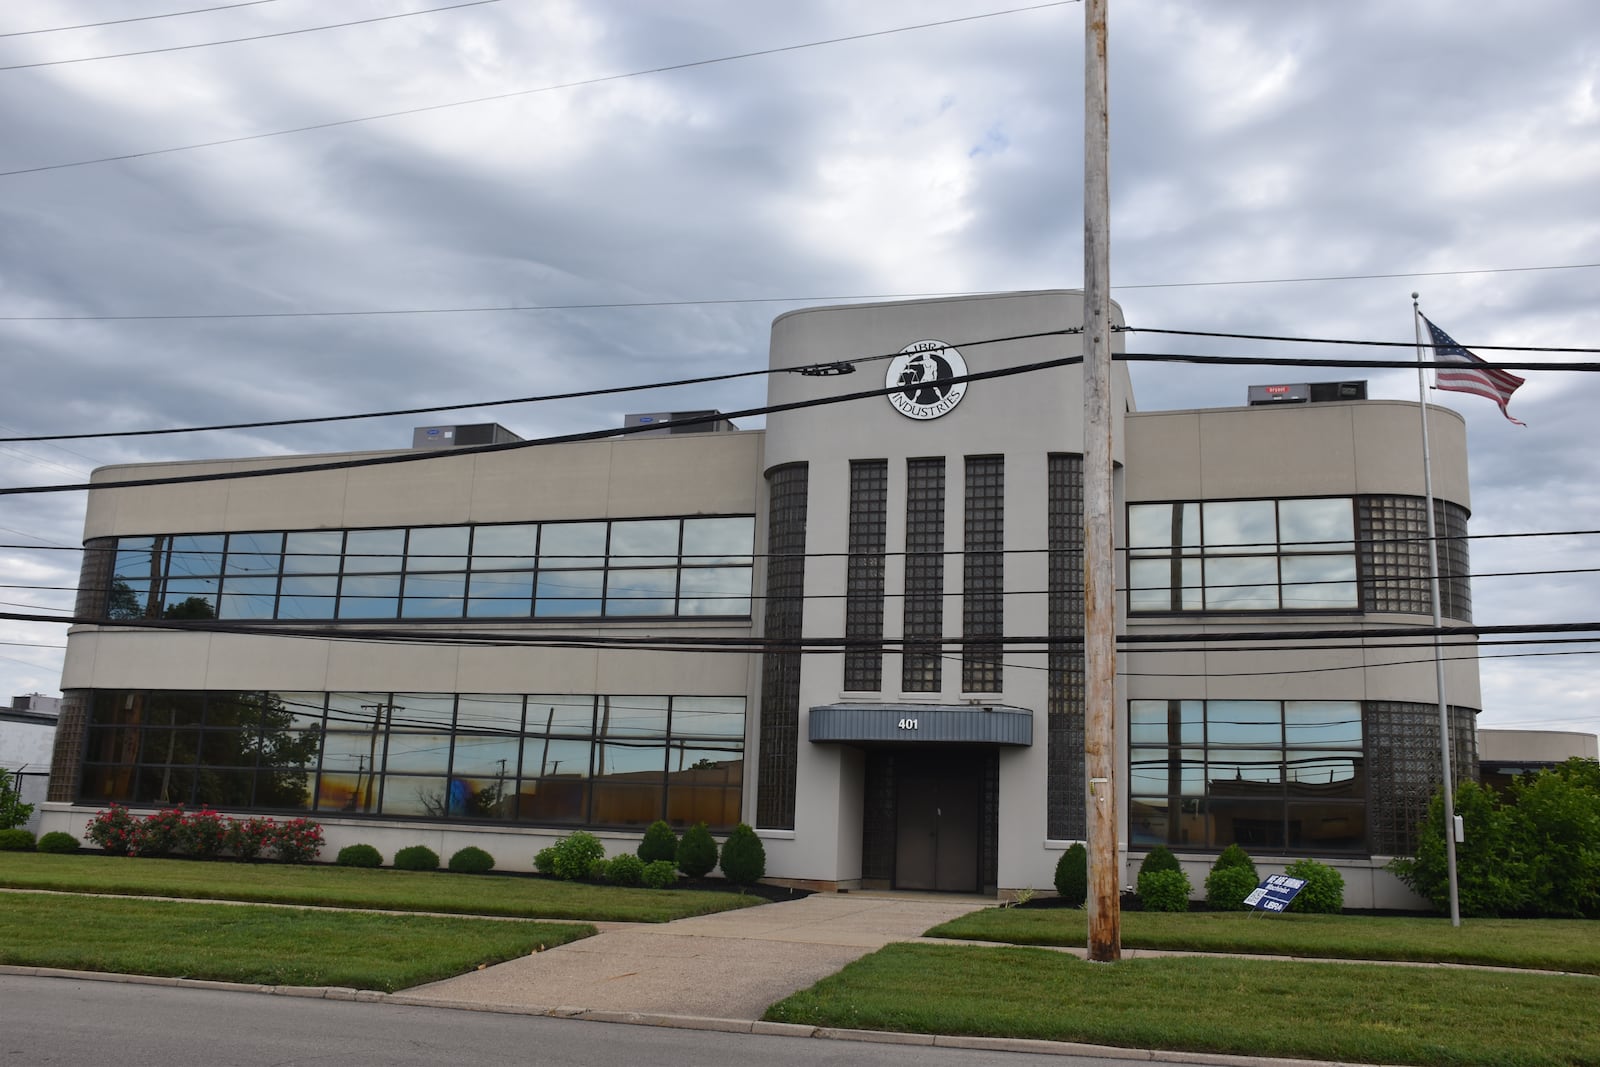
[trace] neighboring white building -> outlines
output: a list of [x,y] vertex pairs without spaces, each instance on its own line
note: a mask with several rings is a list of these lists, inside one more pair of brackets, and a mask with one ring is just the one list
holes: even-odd
[[23,802],[34,804],[35,811],[23,828],[37,830],[41,820],[41,809],[47,797],[47,786],[61,699],[37,694],[13,696],[10,708],[0,708],[0,772],[12,776],[19,788]]
[[[556,835],[583,826],[628,849],[651,820],[755,825],[766,842],[769,877],[809,884],[988,892],[1050,885],[1059,852],[1084,834],[1081,513],[1082,388],[1078,366],[1031,367],[1079,353],[1080,293],[1042,292],[802,310],[774,322],[766,430],[733,432],[725,420],[666,426],[674,432],[526,448],[506,434],[492,451],[430,450],[421,462],[357,465],[399,452],[141,465],[96,471],[97,484],[321,464],[326,470],[92,490],[78,616],[158,625],[79,625],[70,634],[48,827],[75,831],[107,800],[314,814],[331,844],[482,846],[515,870]],[[1412,900],[1381,865],[1406,849],[1439,775],[1435,678],[1402,631],[1431,624],[1418,405],[1361,399],[1196,411],[1135,413],[1126,369],[1114,368],[1119,567],[1119,800],[1128,874],[1149,846],[1168,843],[1199,877],[1221,846],[1238,841],[1268,870],[1308,854],[1339,865],[1351,907],[1404,905]],[[1466,432],[1454,412],[1429,409],[1446,616],[1468,622]],[[1469,645],[1446,663],[1460,776],[1474,776],[1478,665]],[[829,404],[833,397],[883,388],[891,394]]]

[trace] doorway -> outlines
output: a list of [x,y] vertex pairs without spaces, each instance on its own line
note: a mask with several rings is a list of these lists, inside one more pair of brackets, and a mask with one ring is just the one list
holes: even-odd
[[893,754],[893,887],[899,889],[977,894],[984,887],[983,866],[986,806],[983,795],[990,753],[963,751],[899,751]]

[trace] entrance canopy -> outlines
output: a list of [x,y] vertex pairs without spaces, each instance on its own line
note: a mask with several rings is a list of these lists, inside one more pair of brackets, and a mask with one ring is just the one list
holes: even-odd
[[1001,705],[885,704],[835,704],[810,708],[809,740],[815,743],[842,742],[891,742],[925,744],[991,744],[1029,747],[1032,742],[1032,710]]

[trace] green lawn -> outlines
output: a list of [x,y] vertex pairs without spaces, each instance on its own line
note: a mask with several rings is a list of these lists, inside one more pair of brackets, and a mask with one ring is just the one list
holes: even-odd
[[825,1026],[927,1033],[1034,1038],[1115,1046],[1396,1064],[1532,1067],[1600,1064],[1600,978],[1379,965],[1195,958],[1132,960],[1112,965],[1087,963],[1067,954],[1038,949],[893,944],[769,1008],[767,1020]]
[[759,896],[684,890],[647,890],[554,881],[540,878],[349,868],[321,865],[290,865],[116,857],[89,854],[57,855],[0,851],[0,888],[55,889],[67,892],[174,897],[573,920],[659,922],[764,903]]
[[[1178,913],[1128,912],[1122,915],[1123,947],[1354,959],[1467,963],[1600,974],[1600,923],[1582,920],[1512,920],[1464,919],[1460,927],[1452,927],[1446,918],[1430,918],[1213,912]],[[1081,947],[1086,943],[1086,912],[1080,910],[995,908],[972,913],[929,930],[928,936],[1015,944]]]
[[0,905],[0,963],[277,985],[327,985],[392,991],[462,973],[593,935],[594,927],[583,925],[412,915],[385,915],[286,908],[19,893],[6,895]]

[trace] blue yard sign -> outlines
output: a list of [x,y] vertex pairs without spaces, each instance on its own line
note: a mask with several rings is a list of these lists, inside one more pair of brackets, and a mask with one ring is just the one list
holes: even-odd
[[1293,899],[1307,884],[1305,880],[1281,875],[1271,875],[1259,883],[1258,887],[1245,897],[1243,903],[1258,910],[1277,912],[1285,911]]

